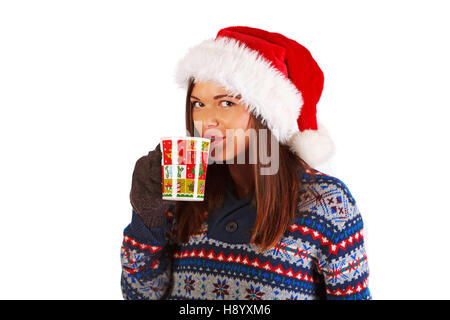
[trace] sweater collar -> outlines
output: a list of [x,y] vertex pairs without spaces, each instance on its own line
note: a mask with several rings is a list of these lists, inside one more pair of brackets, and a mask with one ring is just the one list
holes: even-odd
[[[253,193],[250,192],[239,199],[236,195],[231,179],[227,178],[225,182],[225,190],[223,206],[214,210],[211,215],[208,215],[208,237],[218,240],[230,243],[238,243],[242,244],[249,243],[251,234],[249,230],[253,227],[256,217],[256,211],[252,204],[252,199]],[[226,226],[231,223],[238,227],[235,232],[228,232]]]

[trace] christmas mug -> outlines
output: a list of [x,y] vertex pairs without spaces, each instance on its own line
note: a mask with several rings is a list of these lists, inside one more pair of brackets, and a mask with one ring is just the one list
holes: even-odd
[[210,144],[210,139],[198,137],[180,136],[182,137],[162,137],[160,145],[162,156],[161,162],[162,176],[162,199],[167,200],[192,201],[204,201],[206,175]]

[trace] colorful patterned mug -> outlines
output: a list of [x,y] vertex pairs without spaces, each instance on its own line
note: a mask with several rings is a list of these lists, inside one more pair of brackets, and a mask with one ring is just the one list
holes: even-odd
[[169,200],[192,201],[204,201],[206,175],[208,159],[209,155],[210,139],[206,138],[184,136],[186,137],[162,137],[160,144],[162,156],[161,164],[162,174],[162,199]]

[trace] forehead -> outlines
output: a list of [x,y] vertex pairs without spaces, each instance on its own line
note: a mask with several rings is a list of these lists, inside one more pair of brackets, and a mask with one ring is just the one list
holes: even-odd
[[218,83],[213,81],[199,81],[195,83],[191,94],[197,97],[201,96],[206,98],[207,97],[223,94],[225,94],[236,95],[231,91],[226,89],[225,87]]

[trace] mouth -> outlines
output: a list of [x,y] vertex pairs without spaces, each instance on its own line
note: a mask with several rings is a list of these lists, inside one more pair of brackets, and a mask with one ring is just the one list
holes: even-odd
[[211,140],[211,144],[213,145],[223,142],[226,138],[226,136],[212,136],[210,137],[206,137],[209,138]]

